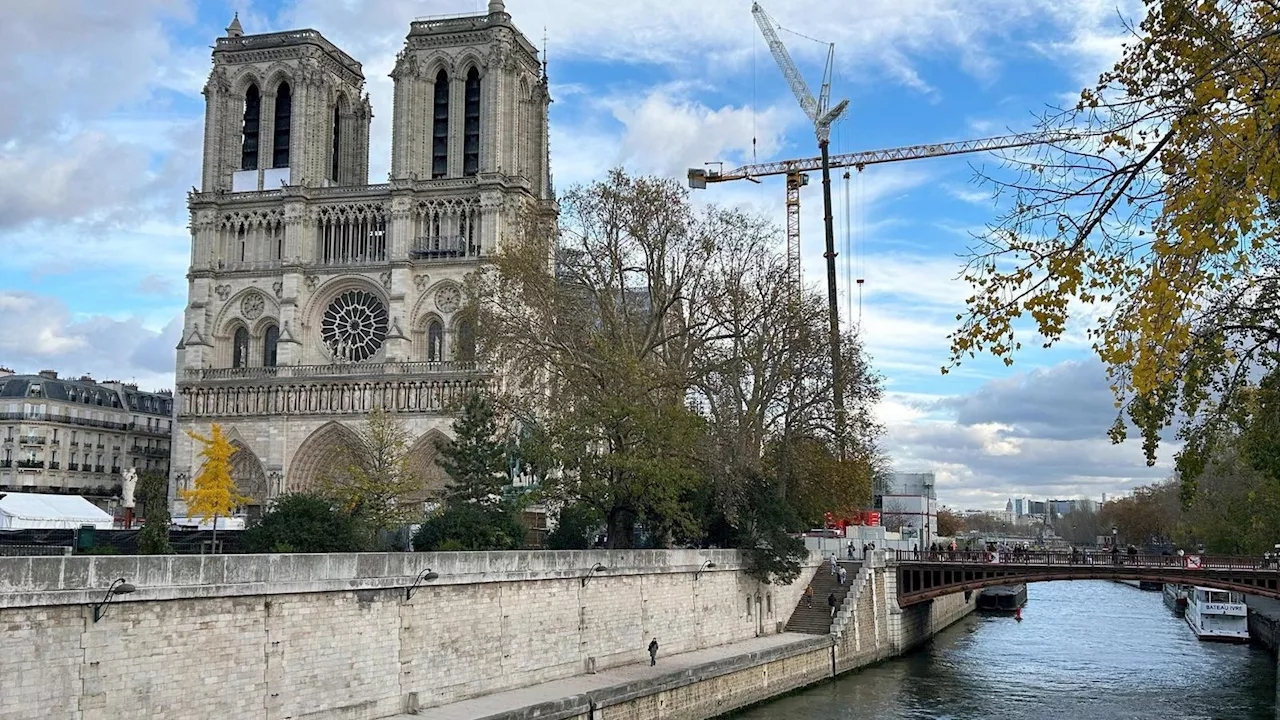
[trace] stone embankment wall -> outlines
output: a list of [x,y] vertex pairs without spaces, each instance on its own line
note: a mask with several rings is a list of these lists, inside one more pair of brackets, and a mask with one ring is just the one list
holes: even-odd
[[[778,632],[797,602],[818,558],[791,587],[764,586],[745,575],[736,551],[642,551],[131,557],[62,557],[0,558],[0,622],[5,642],[0,658],[0,720],[90,719],[123,717],[372,719],[398,714],[414,703],[421,708],[644,660],[649,639],[657,636],[665,653],[679,653]],[[113,599],[95,624],[92,607],[117,577],[125,577],[138,591]],[[440,574],[406,599],[406,587],[427,567]],[[596,563],[608,567],[582,583]]]
[[858,573],[835,626],[837,633],[830,636],[797,636],[797,642],[758,653],[744,654],[658,677],[644,683],[621,685],[538,707],[526,708],[485,720],[525,720],[532,717],[554,720],[704,720],[734,711],[910,651],[932,638],[935,634],[973,611],[977,593],[967,599],[962,592],[905,608],[896,605],[896,570],[884,563],[883,552]]

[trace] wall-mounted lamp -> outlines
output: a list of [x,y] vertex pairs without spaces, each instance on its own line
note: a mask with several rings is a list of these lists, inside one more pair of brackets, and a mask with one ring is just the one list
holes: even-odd
[[587,575],[581,579],[581,584],[584,588],[590,579],[598,572],[606,572],[610,569],[601,563],[595,563]]
[[410,587],[406,588],[406,602],[410,600],[415,591],[425,582],[429,582],[438,579],[439,574],[428,568],[419,573],[415,579],[414,583]]
[[695,581],[697,581],[701,574],[705,571],[709,569],[713,569],[717,567],[716,563],[709,561],[705,561],[699,570],[695,574]]
[[93,623],[98,622],[105,613],[105,607],[110,601],[113,596],[129,594],[136,591],[136,587],[121,577],[114,581],[109,587],[102,601],[92,605],[93,611]]

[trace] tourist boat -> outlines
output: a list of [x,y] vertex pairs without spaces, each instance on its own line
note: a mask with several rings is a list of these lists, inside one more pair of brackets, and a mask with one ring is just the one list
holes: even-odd
[[1007,612],[1015,612],[1027,603],[1027,590],[1025,584],[1004,586],[994,586],[982,589],[976,603],[976,609],[984,611]]
[[1164,601],[1167,607],[1179,616],[1183,616],[1188,604],[1188,590],[1187,586],[1180,585],[1169,583],[1165,583],[1163,589],[1163,595]]
[[1247,610],[1242,593],[1231,592],[1196,586],[1187,590],[1187,605],[1184,616],[1187,623],[1200,640],[1236,642],[1248,642]]

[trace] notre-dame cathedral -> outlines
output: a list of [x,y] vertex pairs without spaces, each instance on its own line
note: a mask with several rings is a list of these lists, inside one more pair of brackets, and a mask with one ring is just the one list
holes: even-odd
[[331,468],[365,416],[377,406],[394,411],[416,440],[410,462],[439,484],[444,480],[435,463],[436,440],[449,430],[453,401],[494,377],[475,361],[475,329],[461,311],[463,278],[493,253],[523,215],[556,213],[549,166],[547,77],[535,46],[514,26],[502,0],[490,0],[486,14],[413,21],[393,72],[392,153],[388,183],[368,183],[371,108],[360,63],[312,29],[246,35],[237,18],[216,42],[206,98],[202,187],[189,195],[192,247],[184,331],[177,351],[178,431],[174,437],[172,490],[188,487],[202,460],[186,429],[205,434],[218,422],[234,441],[233,474],[242,492],[262,505],[281,493],[308,489]]

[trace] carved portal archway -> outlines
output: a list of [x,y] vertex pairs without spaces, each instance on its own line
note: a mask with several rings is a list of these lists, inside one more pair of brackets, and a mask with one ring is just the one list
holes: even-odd
[[433,429],[418,439],[409,451],[407,462],[409,471],[426,479],[426,496],[422,500],[436,500],[442,497],[449,481],[448,474],[436,463],[439,443],[446,443],[450,440],[445,434]]
[[270,499],[270,490],[264,468],[258,456],[242,441],[237,439],[230,442],[236,451],[231,458],[231,475],[239,493],[252,499],[246,505],[252,507],[260,507],[266,505]]
[[285,484],[286,492],[306,492],[318,489],[325,477],[338,470],[350,455],[362,442],[358,435],[351,429],[337,422],[331,422],[314,431],[298,448],[286,473]]

